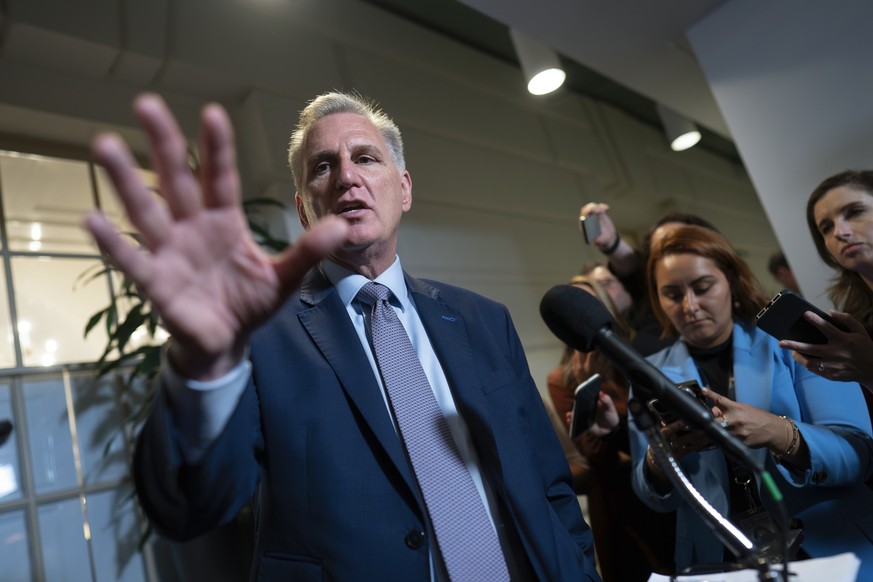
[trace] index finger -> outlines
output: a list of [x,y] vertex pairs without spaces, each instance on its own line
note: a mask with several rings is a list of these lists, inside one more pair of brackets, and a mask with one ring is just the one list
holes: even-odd
[[701,393],[711,401],[720,411],[723,414],[733,406],[734,401],[706,387],[701,387]]
[[609,209],[609,205],[604,203],[589,202],[582,207],[580,211],[580,217],[583,217],[593,213],[600,214],[605,214]]
[[817,358],[826,357],[826,344],[813,344],[791,340],[780,340],[778,345],[782,348],[788,349],[805,356],[811,356]]

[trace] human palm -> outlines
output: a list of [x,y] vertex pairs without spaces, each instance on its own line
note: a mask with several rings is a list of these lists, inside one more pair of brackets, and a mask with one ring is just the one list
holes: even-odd
[[203,112],[201,141],[202,165],[198,180],[187,165],[187,148],[170,112],[159,97],[148,95],[137,100],[135,110],[148,135],[165,205],[153,196],[139,179],[132,156],[119,138],[111,135],[98,136],[93,145],[94,155],[106,169],[129,217],[142,236],[145,248],[134,247],[98,212],[87,217],[86,224],[99,246],[153,304],[174,339],[172,357],[180,372],[192,378],[209,378],[222,374],[241,359],[249,334],[277,310],[286,296],[298,287],[305,273],[344,239],[348,224],[335,217],[309,230],[295,245],[274,259],[261,250],[250,235],[241,205],[231,126],[222,108],[212,105]]

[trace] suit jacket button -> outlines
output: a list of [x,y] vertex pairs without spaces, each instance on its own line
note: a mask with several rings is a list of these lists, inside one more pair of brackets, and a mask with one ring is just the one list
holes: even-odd
[[405,537],[405,542],[408,547],[412,549],[418,549],[423,545],[425,537],[424,531],[412,530]]

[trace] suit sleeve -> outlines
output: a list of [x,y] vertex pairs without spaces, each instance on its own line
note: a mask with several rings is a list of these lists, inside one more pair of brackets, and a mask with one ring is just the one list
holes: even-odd
[[182,440],[172,410],[167,401],[164,386],[160,387],[150,415],[138,437],[134,455],[134,478],[138,498],[152,525],[160,535],[179,541],[192,539],[221,524],[229,522],[252,497],[258,482],[260,472],[255,453],[262,445],[259,427],[257,398],[253,385],[250,379],[248,384],[222,432],[196,463],[186,463],[183,451]]
[[[788,482],[796,486],[839,486],[854,485],[864,481],[873,472],[873,442],[869,412],[859,384],[833,382],[809,372],[789,355],[779,352],[781,373],[791,377],[801,413],[794,420],[809,450],[811,467],[801,475],[789,472],[783,465],[778,468]],[[774,394],[783,386],[775,385]]]

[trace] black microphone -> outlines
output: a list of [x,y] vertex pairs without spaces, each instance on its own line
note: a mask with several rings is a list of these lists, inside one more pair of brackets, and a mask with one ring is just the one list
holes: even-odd
[[571,285],[559,285],[550,289],[544,296],[540,305],[541,316],[554,335],[571,347],[579,351],[588,352],[596,348],[621,370],[632,384],[634,390],[647,400],[657,397],[686,422],[703,431],[729,453],[754,470],[763,471],[763,467],[750,453],[749,449],[714,421],[711,412],[702,407],[691,395],[679,389],[659,370],[629,346],[611,330],[613,319],[599,300],[584,290]]

